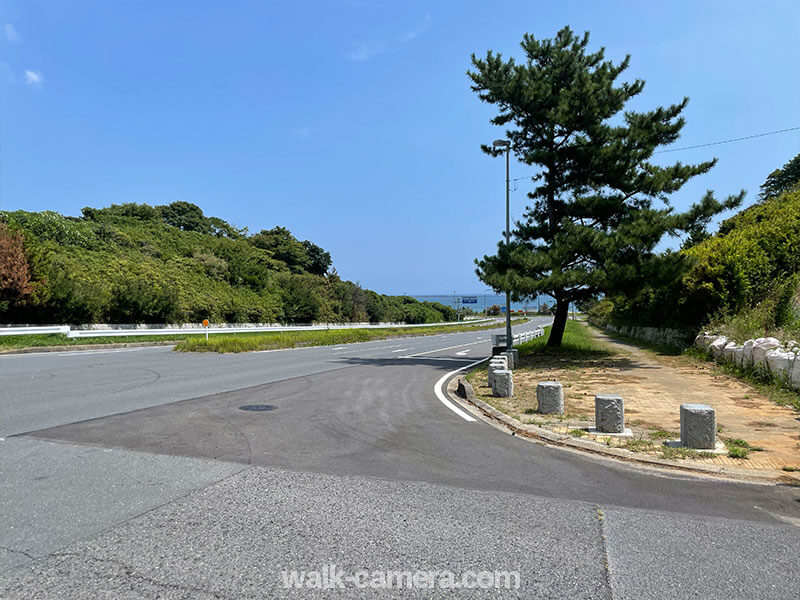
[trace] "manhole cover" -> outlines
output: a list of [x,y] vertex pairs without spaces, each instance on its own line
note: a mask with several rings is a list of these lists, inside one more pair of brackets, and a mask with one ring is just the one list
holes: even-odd
[[255,404],[249,405],[240,406],[239,409],[245,411],[255,411],[253,412],[268,411],[275,410],[277,407],[273,405],[261,404]]

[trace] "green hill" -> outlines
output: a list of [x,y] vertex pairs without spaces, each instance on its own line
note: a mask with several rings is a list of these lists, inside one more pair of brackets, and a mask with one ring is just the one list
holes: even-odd
[[442,322],[456,319],[455,310],[439,303],[419,302],[412,298],[381,295],[340,278],[333,269],[330,254],[312,242],[297,240],[286,228],[278,227],[251,235],[218,218],[205,216],[200,208],[182,201],[166,205],[126,204],[100,208],[83,208],[82,217],[66,217],[54,212],[0,212],[0,323],[166,323],[199,322],[206,317],[213,322],[354,322],[405,321],[409,323]]

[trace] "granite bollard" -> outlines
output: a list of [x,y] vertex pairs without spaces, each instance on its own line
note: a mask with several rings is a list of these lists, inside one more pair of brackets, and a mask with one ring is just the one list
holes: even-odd
[[492,388],[493,395],[497,397],[512,397],[514,388],[513,383],[513,375],[512,371],[505,369],[501,369],[496,371],[495,370]]
[[489,387],[493,387],[494,374],[497,370],[506,369],[508,368],[508,364],[507,357],[502,355],[498,355],[490,360],[488,368],[488,383]]
[[716,425],[714,409],[708,405],[698,404],[680,404],[680,431],[681,443],[684,447],[698,449],[714,449],[716,445]]
[[563,414],[564,410],[563,391],[561,383],[553,381],[539,382],[537,386],[537,390],[538,412],[544,414]]
[[625,433],[624,420],[624,402],[622,396],[611,394],[599,394],[595,396],[595,426],[597,431],[605,433]]
[[519,351],[516,349],[512,349],[502,353],[508,358],[508,368],[512,370],[517,368],[519,364]]

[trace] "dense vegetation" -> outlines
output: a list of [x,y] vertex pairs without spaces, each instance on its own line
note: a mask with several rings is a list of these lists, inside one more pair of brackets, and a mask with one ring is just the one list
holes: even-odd
[[66,217],[54,212],[0,212],[0,323],[167,323],[198,322],[206,318],[214,322],[359,322],[404,321],[408,323],[430,323],[456,320],[455,309],[435,302],[420,302],[412,298],[382,295],[340,278],[333,267],[330,254],[312,242],[298,240],[285,228],[277,227],[250,235],[246,229],[239,229],[218,218],[205,216],[200,208],[184,201],[168,205],[124,204],[101,208],[83,208],[82,217]]
[[692,266],[675,285],[660,287],[654,285],[633,296],[618,295],[610,297],[594,307],[591,313],[597,321],[615,321],[622,324],[657,325],[695,330],[705,325],[711,325],[733,337],[744,338],[768,334],[796,335],[800,327],[800,300],[797,295],[800,272],[800,154],[783,167],[770,174],[762,188],[761,200],[723,223],[718,233],[675,254],[689,260]]

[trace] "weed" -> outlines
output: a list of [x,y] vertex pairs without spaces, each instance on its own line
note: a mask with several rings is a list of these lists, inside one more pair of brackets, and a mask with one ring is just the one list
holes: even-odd
[[661,450],[661,458],[666,459],[680,459],[695,458],[699,457],[699,452],[690,448],[680,447],[674,447],[664,446]]
[[800,467],[789,466],[785,466],[781,468],[783,471],[792,472],[796,472],[800,471]]
[[584,429],[571,429],[567,432],[571,435],[575,437],[582,437],[587,435],[587,431]]
[[732,458],[740,458],[744,459],[748,457],[749,452],[750,452],[748,448],[743,447],[739,446],[732,446],[728,448],[728,456]]
[[639,439],[637,440],[627,440],[625,444],[625,448],[633,452],[637,452],[648,451],[653,449],[653,445],[652,441]]
[[679,437],[677,433],[658,428],[654,430],[649,432],[648,435],[651,439],[661,440],[665,440],[672,439]]

